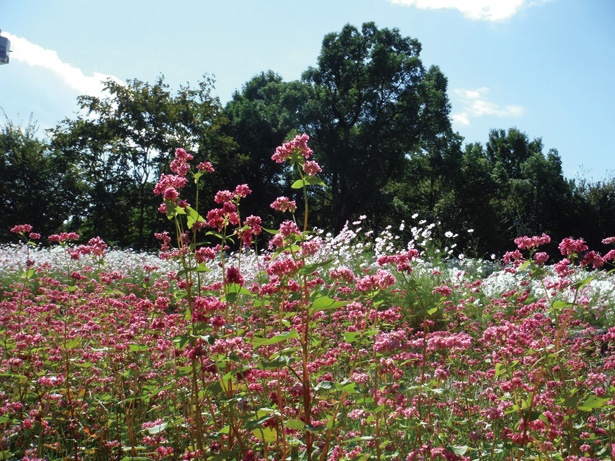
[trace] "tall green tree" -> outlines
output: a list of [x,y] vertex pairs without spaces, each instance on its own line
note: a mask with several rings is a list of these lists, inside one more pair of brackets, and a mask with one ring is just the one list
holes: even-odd
[[239,183],[247,183],[253,191],[243,211],[259,215],[267,225],[271,225],[275,215],[269,206],[279,195],[289,195],[288,179],[282,166],[270,160],[276,148],[286,141],[295,132],[300,128],[299,116],[307,100],[306,86],[300,82],[284,82],[279,74],[269,71],[258,74],[245,84],[240,91],[235,92],[223,111],[229,121],[223,131],[235,140],[236,146],[233,157],[235,161],[224,171],[224,176]]
[[60,230],[65,222],[75,213],[79,206],[82,186],[76,165],[59,151],[51,148],[49,142],[38,137],[38,127],[32,121],[25,127],[18,126],[7,120],[0,128],[0,239],[4,241],[15,239],[9,233],[10,228],[18,224],[31,224],[36,232],[49,235]]
[[206,78],[194,88],[183,86],[176,92],[172,92],[161,75],[152,85],[135,79],[123,84],[110,80],[104,82],[104,97],[82,96],[77,99],[82,113],[75,119],[66,119],[52,131],[53,144],[79,163],[88,193],[87,205],[75,219],[75,223],[85,235],[98,234],[116,245],[143,248],[152,244],[152,234],[160,218],[156,212],[158,201],[151,191],[161,171],[165,171],[175,149],[182,147],[193,153],[197,159],[223,163],[232,143],[230,139],[222,134],[220,128],[225,122],[219,100],[211,95],[213,80]]
[[[602,239],[615,235],[615,176],[597,181],[592,181],[582,178],[570,182],[573,196],[573,205],[570,211],[573,215],[573,221],[568,225],[566,237],[584,237],[592,249],[600,249]],[[607,251],[613,247],[605,248],[603,250]]]
[[435,66],[426,72],[420,59],[421,44],[415,39],[402,36],[397,29],[378,29],[373,22],[362,24],[361,30],[347,24],[340,33],[332,33],[325,36],[317,66],[305,71],[301,79],[310,86],[310,97],[301,121],[314,139],[315,151],[324,168],[325,177],[329,185],[333,228],[338,232],[345,222],[358,213],[365,213],[377,220],[390,213],[389,201],[384,191],[389,181],[400,178],[410,155],[424,147],[426,141],[450,130],[449,106],[445,91],[446,79]]

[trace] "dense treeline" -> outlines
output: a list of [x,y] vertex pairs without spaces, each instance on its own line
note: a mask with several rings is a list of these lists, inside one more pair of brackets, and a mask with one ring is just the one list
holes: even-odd
[[260,73],[244,85],[224,107],[212,93],[213,81],[206,77],[194,88],[186,85],[173,92],[160,76],[153,84],[132,80],[123,85],[107,80],[103,98],[79,96],[80,115],[63,121],[40,140],[35,123],[21,128],[8,120],[0,128],[0,240],[11,240],[8,230],[15,224],[30,222],[41,234],[73,229],[86,238],[97,235],[120,247],[154,248],[153,233],[169,225],[157,211],[159,203],[152,190],[160,172],[166,172],[175,147],[182,146],[194,154],[196,160],[213,162],[217,172],[199,194],[201,210],[206,210],[215,191],[246,182],[254,192],[242,204],[244,216],[258,213],[267,227],[275,219],[269,206],[278,195],[292,195],[283,167],[270,160],[275,148],[296,133],[307,132],[327,187],[312,190],[311,224],[338,232],[346,222],[364,214],[374,232],[409,221],[414,214],[459,234],[460,247],[470,248],[477,257],[508,250],[514,236],[547,233],[555,240],[569,236],[585,237],[593,247],[615,230],[615,178],[597,182],[565,179],[557,150],[546,151],[540,138],[532,138],[516,128],[491,130],[485,143],[463,144],[463,138],[452,130],[446,78],[437,66],[425,68],[420,59],[421,45],[417,40],[401,36],[397,29],[379,29],[371,22],[359,28],[347,25],[340,32],[326,35],[316,65],[305,70],[300,81],[287,82],[271,71]]

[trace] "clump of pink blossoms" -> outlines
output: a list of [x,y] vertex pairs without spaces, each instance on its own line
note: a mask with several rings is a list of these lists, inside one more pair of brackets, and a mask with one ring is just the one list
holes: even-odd
[[307,145],[309,137],[306,133],[301,135],[298,135],[292,140],[276,148],[276,150],[271,159],[278,163],[282,163],[289,158],[295,153],[297,152],[307,160],[310,158],[313,152]]

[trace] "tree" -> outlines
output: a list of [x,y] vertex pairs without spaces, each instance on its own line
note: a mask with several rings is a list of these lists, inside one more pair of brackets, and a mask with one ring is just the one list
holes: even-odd
[[65,222],[78,208],[81,184],[74,164],[59,151],[51,149],[48,142],[37,137],[37,125],[31,122],[25,127],[20,127],[7,120],[0,130],[0,239],[6,241],[15,239],[9,233],[10,228],[18,224],[31,224],[36,232],[49,235],[60,230]]
[[436,67],[432,68],[426,73],[419,58],[421,46],[417,40],[401,36],[397,29],[378,29],[372,22],[363,24],[361,31],[348,24],[338,33],[325,35],[317,67],[309,68],[302,76],[303,81],[310,85],[310,95],[301,122],[314,140],[315,151],[324,167],[325,177],[329,185],[333,227],[336,232],[356,213],[365,213],[377,220],[391,211],[384,189],[391,180],[398,178],[405,168],[409,155],[425,146],[427,141],[450,131],[449,106],[446,94],[446,79]]
[[[600,249],[602,239],[615,235],[615,176],[591,183],[588,179],[581,178],[571,182],[573,198],[573,205],[570,210],[573,215],[573,220],[567,229],[566,237],[583,237],[592,249]],[[612,246],[602,248],[607,251],[611,250]]]
[[237,146],[233,157],[235,161],[227,166],[224,172],[218,171],[228,178],[232,178],[238,183],[247,183],[253,191],[246,205],[247,213],[260,215],[264,222],[271,226],[274,217],[269,206],[279,195],[288,195],[287,178],[283,169],[271,159],[275,149],[288,139],[290,135],[301,127],[298,116],[307,100],[306,86],[298,82],[284,82],[280,76],[269,70],[257,75],[245,84],[240,92],[235,92],[231,100],[226,106],[224,112],[229,122],[224,128],[224,132],[235,140]]
[[135,79],[122,84],[109,80],[104,83],[105,97],[82,96],[77,99],[82,113],[74,120],[66,119],[52,131],[53,145],[78,162],[88,187],[87,205],[75,219],[75,224],[86,235],[99,235],[116,245],[143,248],[153,243],[152,234],[160,218],[157,213],[158,201],[151,192],[160,172],[164,171],[176,147],[183,147],[194,153],[198,160],[209,160],[215,163],[226,155],[232,143],[229,138],[221,134],[220,128],[224,123],[219,100],[211,96],[212,80],[205,78],[195,89],[184,85],[173,95],[161,75],[153,85]]

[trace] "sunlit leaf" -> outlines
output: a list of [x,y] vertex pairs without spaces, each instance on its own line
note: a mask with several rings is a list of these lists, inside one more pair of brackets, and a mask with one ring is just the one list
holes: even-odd
[[187,225],[188,229],[191,229],[194,225],[195,223],[200,222],[205,222],[205,219],[194,209],[190,206],[189,206],[185,208],[187,215]]
[[263,338],[255,337],[252,339],[253,347],[257,347],[274,344],[290,339],[297,338],[299,335],[296,330],[290,330],[292,331],[285,332],[274,336],[270,338]]
[[327,296],[321,296],[313,301],[310,311],[315,312],[326,310],[335,309],[342,307],[350,303],[350,301],[339,301],[331,298]]
[[169,423],[167,422],[163,422],[159,424],[151,427],[146,428],[146,431],[151,435],[159,434],[165,430]]
[[610,401],[610,397],[606,397],[604,398],[592,395],[587,398],[580,404],[579,404],[577,408],[582,411],[591,411],[595,409],[600,409]]

